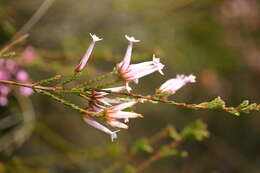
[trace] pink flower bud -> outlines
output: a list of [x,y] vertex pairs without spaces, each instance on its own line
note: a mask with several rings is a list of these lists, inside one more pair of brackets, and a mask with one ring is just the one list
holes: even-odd
[[157,94],[164,93],[174,94],[174,93],[186,84],[188,83],[192,83],[196,82],[196,77],[193,75],[186,76],[184,75],[177,75],[176,78],[175,78],[168,80],[163,84],[161,86],[156,92]]

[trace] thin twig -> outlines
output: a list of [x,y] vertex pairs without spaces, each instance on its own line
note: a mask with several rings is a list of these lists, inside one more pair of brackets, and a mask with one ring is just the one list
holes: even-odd
[[28,38],[29,34],[26,34],[22,35],[18,37],[5,46],[2,50],[1,48],[0,55],[1,56],[6,52],[13,46],[22,41]]
[[28,33],[31,28],[38,22],[50,7],[54,2],[56,0],[45,0],[42,4],[32,16],[23,26],[15,35],[13,38],[15,39],[21,35]]
[[55,91],[59,89],[60,88],[54,87],[48,87],[42,86],[31,84],[21,83],[13,81],[4,80],[0,80],[0,83],[4,84],[13,85],[19,86],[26,87],[34,89],[38,89],[51,91]]
[[[48,91],[53,91],[59,93],[76,93],[80,94],[82,91],[83,93],[86,91],[93,91],[100,92],[98,91],[109,93],[109,94],[120,95],[126,96],[134,98],[141,99],[140,102],[141,102],[144,100],[159,102],[167,104],[171,104],[176,106],[180,106],[191,109],[199,109],[204,110],[211,109],[203,105],[195,104],[180,103],[180,102],[173,101],[159,98],[155,96],[149,95],[145,96],[137,94],[130,93],[124,92],[113,92],[108,90],[104,90],[95,88],[86,88],[84,92],[84,89],[83,91],[78,89],[69,89],[65,90],[61,87],[48,87],[32,84],[19,83],[14,81],[4,80],[0,80],[0,83],[12,85],[21,86],[30,88],[34,89],[38,89]],[[229,107],[225,106],[221,108],[218,109],[221,109],[225,111],[231,111],[235,110],[237,111],[256,110],[247,107],[243,108],[244,107]]]

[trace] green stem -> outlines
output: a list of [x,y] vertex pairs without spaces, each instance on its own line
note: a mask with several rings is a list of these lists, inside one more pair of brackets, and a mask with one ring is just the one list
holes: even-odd
[[62,85],[60,86],[63,86],[75,80],[76,80],[81,76],[82,72],[74,72],[74,74],[66,80],[60,84]]
[[117,73],[116,69],[112,70],[114,71],[108,73],[104,75],[102,75],[98,77],[87,81],[75,87],[75,88],[79,88],[88,87],[88,85],[92,85],[90,84],[96,83],[103,80],[108,78],[111,77]]
[[56,75],[56,76],[46,79],[38,81],[38,82],[33,83],[33,85],[38,85],[47,84],[51,82],[53,82],[60,79],[62,76],[60,75]]
[[109,82],[98,85],[91,87],[87,87],[83,88],[83,91],[90,90],[98,90],[103,88],[108,87],[115,84],[119,82],[121,82],[121,80],[120,79],[116,79],[116,80],[109,81]]
[[103,116],[103,114],[101,113],[97,113],[91,112],[81,108],[78,106],[64,99],[59,97],[59,96],[53,94],[47,91],[36,89],[38,90],[34,90],[38,93],[49,97],[69,107],[81,113],[88,114],[88,115],[98,117]]

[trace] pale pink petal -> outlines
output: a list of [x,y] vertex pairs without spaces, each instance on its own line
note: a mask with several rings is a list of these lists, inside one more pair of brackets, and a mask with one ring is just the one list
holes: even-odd
[[103,38],[100,38],[94,34],[92,35],[90,32],[90,36],[91,36],[93,41],[95,42],[98,41],[103,40]]
[[125,38],[130,42],[140,42],[140,40],[137,40],[133,37],[131,37],[127,35],[125,35]]
[[133,112],[118,111],[114,112],[108,113],[108,116],[112,118],[121,119],[136,118],[141,118],[142,116],[143,115]]
[[131,107],[137,103],[136,101],[129,101],[131,102],[127,102],[117,105],[113,106],[109,108],[108,109],[112,111],[119,111],[129,107]]
[[107,122],[110,126],[118,128],[128,129],[128,126],[125,124],[121,122],[114,119],[111,119],[107,120]]

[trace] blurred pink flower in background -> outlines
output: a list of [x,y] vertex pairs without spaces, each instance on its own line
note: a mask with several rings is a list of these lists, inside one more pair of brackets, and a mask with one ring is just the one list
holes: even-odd
[[20,87],[20,90],[19,88],[21,95],[25,96],[29,96],[33,94],[33,89],[26,87]]
[[23,60],[28,61],[26,62],[31,62],[33,60],[37,57],[37,54],[35,50],[32,46],[27,46],[22,54],[22,56],[21,56]]
[[26,71],[22,70],[18,71],[18,73],[16,75],[16,79],[21,82],[25,82],[28,81],[29,77],[28,73]]
[[[28,83],[30,82],[28,73],[24,70],[23,71],[14,60],[7,59],[0,59],[0,80],[10,80],[15,79],[23,83]],[[8,104],[8,100],[7,98],[11,91],[11,89],[9,86],[5,85],[0,85],[0,106],[5,106]],[[25,87],[20,87],[19,90],[21,95],[26,96],[28,96],[32,94],[33,93],[33,89]]]
[[6,106],[8,103],[8,101],[6,97],[2,96],[0,96],[0,106]]

